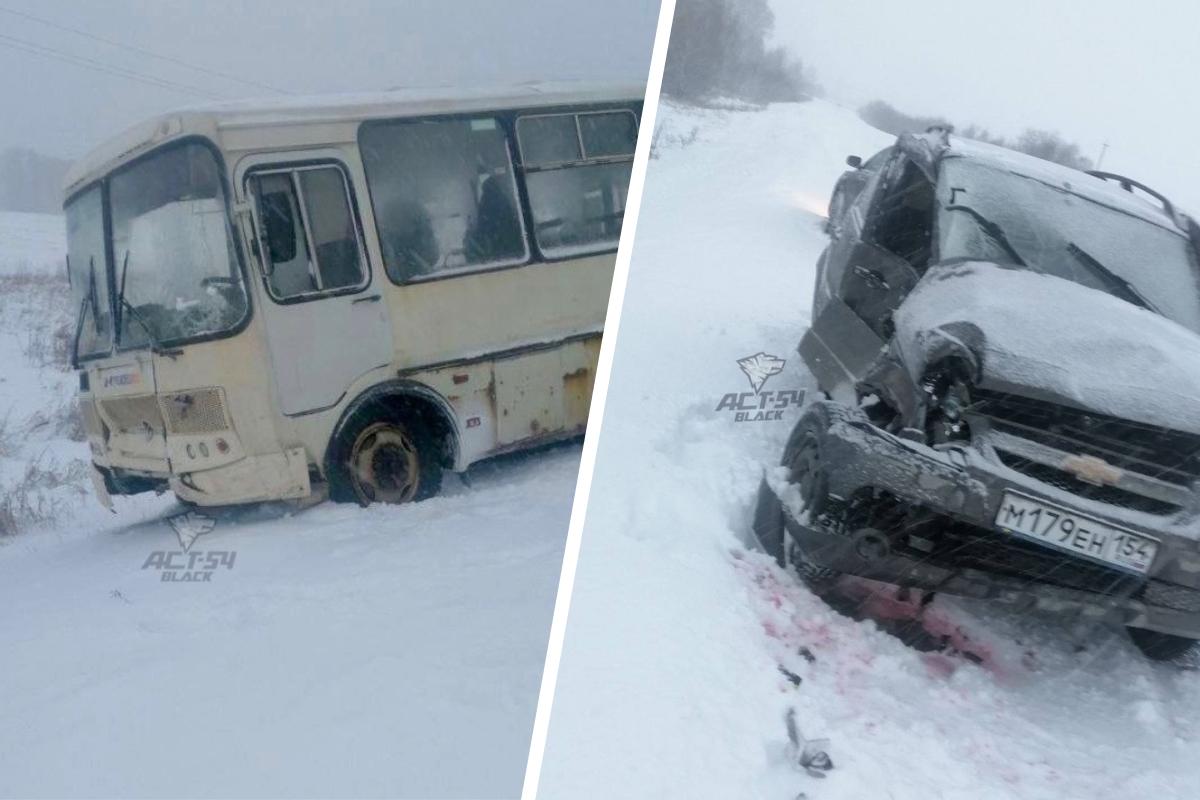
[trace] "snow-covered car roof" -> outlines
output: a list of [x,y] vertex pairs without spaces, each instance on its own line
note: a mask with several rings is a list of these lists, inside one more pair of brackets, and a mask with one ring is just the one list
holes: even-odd
[[1088,173],[1004,147],[953,135],[945,136],[940,132],[931,132],[920,135],[901,135],[900,147],[920,161],[922,156],[935,161],[950,158],[963,158],[1062,188],[1087,199],[1106,205],[1186,235],[1186,229],[1168,212],[1145,197],[1122,189],[1117,183],[1099,178]]
[[143,121],[97,147],[71,166],[63,183],[66,196],[154,146],[189,135],[217,136],[222,131],[268,127],[330,123],[355,123],[369,119],[483,111],[640,101],[644,94],[643,84],[600,82],[531,82],[514,85],[470,88],[447,87],[399,89],[379,92],[252,99],[189,106]]
[[1143,218],[1151,222],[1186,233],[1170,213],[1144,196],[1123,189],[1117,183],[1014,150],[981,142],[954,137],[947,156],[967,157],[1021,175],[1059,186],[1081,196]]

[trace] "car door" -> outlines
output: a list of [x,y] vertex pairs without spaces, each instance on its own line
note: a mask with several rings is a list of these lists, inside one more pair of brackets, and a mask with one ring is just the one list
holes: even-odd
[[343,163],[325,152],[285,163],[256,163],[245,170],[242,182],[253,223],[252,251],[256,254],[265,301],[261,303],[274,381],[282,412],[290,416],[335,406],[355,379],[371,370],[391,363],[393,351],[391,324],[381,292],[374,290],[350,174]]
[[872,241],[872,227],[884,200],[895,187],[896,177],[906,174],[907,164],[903,154],[893,151],[885,165],[869,177],[867,185],[846,213],[843,225],[834,233],[824,254],[818,280],[813,323],[801,341],[800,350],[823,391],[846,402],[852,399],[855,386],[874,364],[891,334],[891,315],[915,285],[919,277],[912,265]]
[[[870,182],[872,176],[876,175],[892,155],[893,149],[888,148],[881,151],[859,166],[844,172],[837,182],[830,200],[827,230],[832,236],[837,235],[847,210],[859,197]],[[846,160],[849,165],[857,156],[852,156]]]

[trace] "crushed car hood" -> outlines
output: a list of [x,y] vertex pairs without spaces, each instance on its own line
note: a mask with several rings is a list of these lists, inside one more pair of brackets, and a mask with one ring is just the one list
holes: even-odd
[[1170,320],[1112,296],[1057,277],[981,262],[932,266],[894,315],[895,333],[893,344],[913,379],[918,380],[929,364],[955,353],[970,352],[979,371],[981,385],[1139,422],[1200,434],[1200,336]]

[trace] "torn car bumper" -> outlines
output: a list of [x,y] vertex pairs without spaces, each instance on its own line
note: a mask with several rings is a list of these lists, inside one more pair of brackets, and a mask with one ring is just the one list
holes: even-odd
[[[865,422],[835,421],[821,436],[822,463],[829,496],[843,507],[855,498],[888,496],[900,508],[921,510],[928,524],[918,534],[904,525],[857,528],[824,515],[815,520],[782,502],[787,531],[815,566],[878,580],[970,597],[987,598],[1026,608],[1035,608],[1200,639],[1200,561],[1196,508],[1189,507],[1169,516],[1160,516],[1084,499],[1009,468],[997,457],[985,435],[969,445],[938,449],[891,435]],[[1156,540],[1159,547],[1146,575],[1120,568],[1001,530],[994,523],[1006,492],[1014,492]]]

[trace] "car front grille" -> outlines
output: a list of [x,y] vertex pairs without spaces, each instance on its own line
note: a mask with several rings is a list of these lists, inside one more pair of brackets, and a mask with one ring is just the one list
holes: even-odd
[[[1117,507],[1162,516],[1178,513],[1190,501],[1192,485],[1200,478],[1200,436],[1014,395],[976,389],[967,416],[986,419],[988,427],[999,434],[997,440],[1022,440],[1037,446],[1032,456],[1020,447],[1005,446],[998,441],[995,447],[998,458],[1009,468],[1075,496]],[[1037,452],[1099,459],[1131,476],[1139,476],[1161,482],[1157,491],[1146,490],[1144,481],[1118,481],[1119,485],[1099,485],[1085,480],[1060,466],[1057,460]]]
[[1200,477],[1200,436],[1005,393],[977,389],[972,392],[972,402],[968,413],[985,417],[999,430],[1069,453],[1096,457],[1122,469],[1182,486],[1189,486]]
[[1179,505],[1112,486],[1102,486],[1088,483],[1063,470],[1045,465],[998,449],[996,454],[1005,465],[1032,478],[1076,496],[1119,507],[1151,514],[1164,516],[1174,514],[1181,509]]

